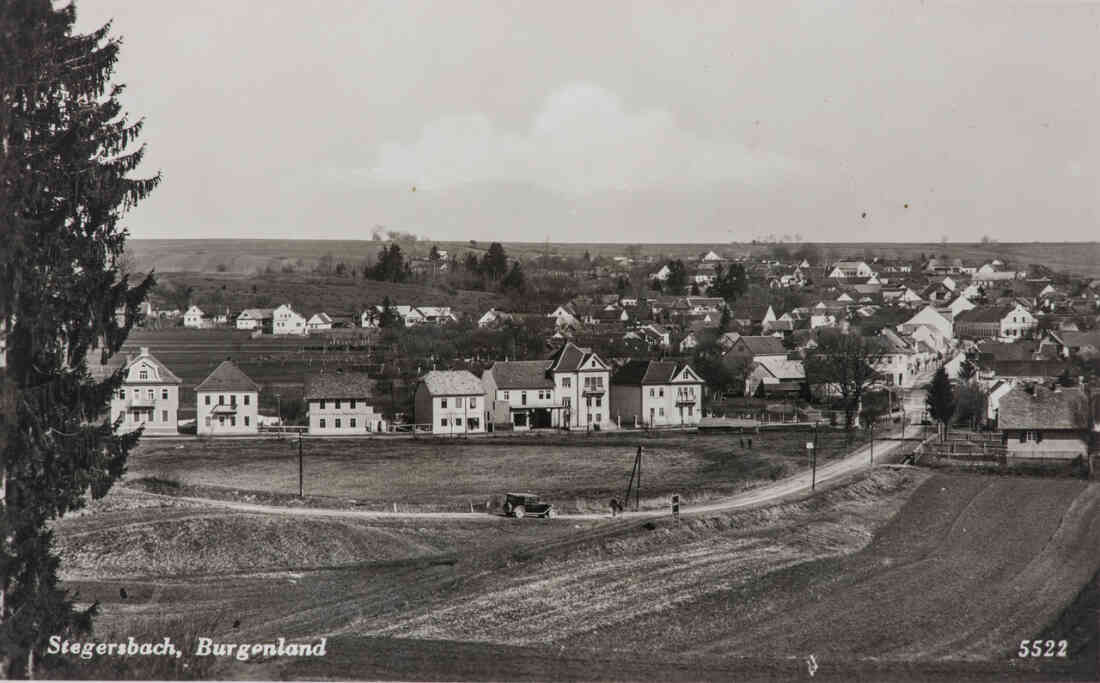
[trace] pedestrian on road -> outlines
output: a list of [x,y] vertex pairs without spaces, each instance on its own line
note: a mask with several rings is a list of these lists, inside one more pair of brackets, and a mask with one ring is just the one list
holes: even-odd
[[619,504],[617,500],[613,498],[610,502],[610,506],[611,512],[612,517],[616,517],[619,509]]

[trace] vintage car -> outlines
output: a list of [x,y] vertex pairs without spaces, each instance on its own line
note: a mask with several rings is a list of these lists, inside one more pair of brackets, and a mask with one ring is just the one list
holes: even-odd
[[506,493],[503,509],[505,515],[520,518],[528,516],[537,517],[552,518],[557,515],[552,503],[540,502],[537,495],[529,493]]

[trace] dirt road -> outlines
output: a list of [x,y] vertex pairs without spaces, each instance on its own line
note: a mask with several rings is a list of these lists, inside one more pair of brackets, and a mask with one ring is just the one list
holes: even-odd
[[[884,463],[903,441],[878,441],[860,448],[843,458],[818,466],[815,477],[810,470],[726,499],[706,504],[681,507],[681,514],[708,513],[743,508],[773,502],[787,497],[809,493],[813,479],[815,489],[871,467],[871,452],[873,448],[875,463]],[[172,499],[231,509],[243,512],[310,517],[328,517],[366,519],[378,519],[471,520],[499,521],[501,517],[484,513],[448,512],[393,512],[338,509],[334,508],[292,507],[260,504],[204,498],[171,496]],[[624,512],[621,516],[627,519],[653,518],[669,515],[669,509]],[[560,520],[593,520],[608,519],[610,514],[560,514]]]

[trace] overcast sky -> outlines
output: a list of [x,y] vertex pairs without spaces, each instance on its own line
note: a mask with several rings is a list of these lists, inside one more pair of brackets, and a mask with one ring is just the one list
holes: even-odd
[[1100,216],[1100,2],[826,2],[555,2],[215,0],[79,0],[78,28],[86,31],[111,19],[124,44],[115,79],[128,85],[124,102],[132,117],[146,117],[147,171],[163,170],[164,182],[126,221],[134,237],[366,238],[377,224],[441,240],[682,242],[747,240],[771,234],[835,241],[974,241],[985,235],[1002,241],[1096,240]]

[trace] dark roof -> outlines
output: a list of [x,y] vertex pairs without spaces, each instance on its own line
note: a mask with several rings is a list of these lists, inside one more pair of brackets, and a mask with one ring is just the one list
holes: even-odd
[[250,378],[232,361],[227,359],[220,364],[206,379],[195,388],[195,392],[232,391],[259,391],[260,387]]
[[738,341],[744,343],[753,355],[782,355],[786,356],[788,352],[784,346],[780,338],[772,336],[741,336]]
[[577,371],[592,354],[591,348],[581,347],[569,342],[551,356],[551,367],[554,371],[569,372]]
[[656,384],[668,383],[676,373],[678,364],[674,362],[667,362],[647,360],[631,360],[612,376],[611,384],[623,385]]
[[1003,429],[1087,429],[1086,401],[1082,392],[1076,388],[1064,388],[1053,390],[1041,385],[1034,385],[1029,389],[1022,385],[1018,385],[1002,397],[999,404],[998,424]]
[[1056,333],[1065,345],[1072,348],[1079,348],[1089,346],[1100,348],[1100,331],[1060,331]]
[[1053,378],[1058,377],[1067,367],[1066,363],[1058,360],[1010,360],[1006,361],[995,361],[989,365],[996,377],[1020,377]]
[[364,373],[355,373],[340,372],[336,373],[327,373],[306,377],[304,397],[306,400],[313,399],[367,399],[373,395],[375,382]]
[[968,310],[964,311],[957,315],[955,319],[955,323],[999,323],[1006,315],[1012,311],[1014,307],[1010,306],[981,306]]
[[489,370],[498,388],[503,389],[546,388],[553,388],[554,382],[546,375],[550,363],[544,359],[534,361],[496,361]]

